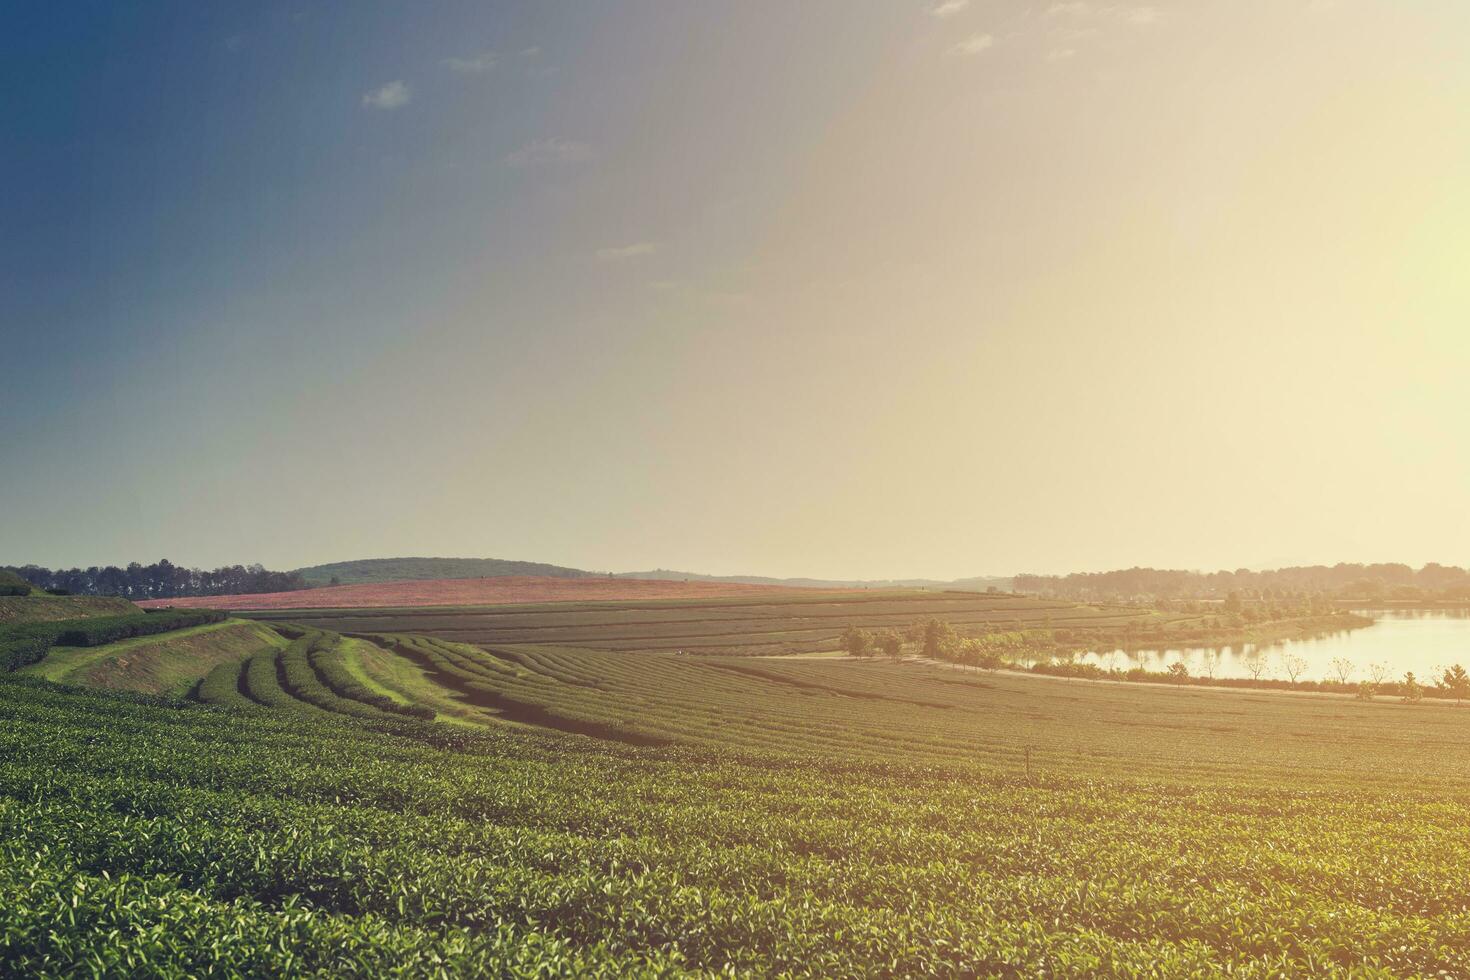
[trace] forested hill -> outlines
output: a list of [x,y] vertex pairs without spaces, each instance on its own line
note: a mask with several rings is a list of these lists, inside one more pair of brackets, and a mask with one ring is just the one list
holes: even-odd
[[814,588],[938,588],[980,591],[990,588],[1010,590],[1012,580],[1007,577],[992,577],[982,576],[952,580],[922,579],[848,580],[806,578],[784,578],[734,575],[720,576],[663,569],[649,571],[618,573],[617,577],[654,580],[672,580]]
[[311,585],[352,584],[510,576],[529,576],[567,578],[591,577],[600,573],[543,563],[500,559],[405,557],[368,559],[325,564],[297,569],[295,573]]
[[1470,569],[1430,563],[1418,569],[1402,563],[1339,563],[1335,565],[1300,566],[1258,571],[1243,569],[1208,573],[1139,567],[1094,573],[1075,573],[1062,576],[1021,574],[1015,578],[1015,589],[1020,592],[1079,600],[1113,600],[1139,597],[1168,598],[1224,598],[1235,592],[1247,596],[1275,593],[1311,593],[1363,599],[1470,598]]
[[[370,559],[325,564],[297,569],[295,573],[314,586],[510,576],[530,576],[568,578],[604,577],[610,574],[544,563],[498,559],[405,557]],[[981,591],[988,587],[1009,588],[1010,578],[977,577],[950,581],[925,579],[885,580],[839,580],[730,575],[721,576],[665,569],[615,573],[611,577],[671,581],[688,581],[818,588],[951,588]]]

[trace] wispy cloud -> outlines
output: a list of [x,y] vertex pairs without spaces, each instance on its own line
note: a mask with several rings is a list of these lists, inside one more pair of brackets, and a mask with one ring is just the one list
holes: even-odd
[[541,48],[538,46],[529,46],[520,51],[521,56],[527,58],[534,58],[539,56],[541,52]]
[[505,155],[504,162],[511,167],[526,168],[577,163],[590,159],[593,151],[589,145],[576,141],[551,138],[530,142]]
[[1076,54],[1075,48],[1054,48],[1047,53],[1046,60],[1050,63],[1058,63],[1072,59]]
[[624,245],[599,248],[596,253],[598,260],[613,261],[631,259],[649,255],[655,252],[658,246],[655,242],[641,241]]
[[1068,0],[1051,4],[1046,11],[1048,16],[1057,17],[1085,17],[1094,14],[1105,17],[1109,17],[1135,25],[1144,26],[1158,22],[1161,16],[1158,8],[1150,5],[1122,4],[1099,5],[1083,0]]
[[443,59],[442,65],[446,68],[457,73],[466,74],[476,74],[486,72],[496,65],[496,55],[490,51],[471,57],[451,57]]
[[931,15],[940,18],[947,18],[959,14],[969,7],[971,0],[944,0],[931,8]]
[[967,56],[972,56],[980,54],[992,48],[996,42],[992,34],[980,33],[975,34],[956,44],[952,50],[957,54]]
[[391,110],[399,108],[407,104],[411,99],[411,93],[407,84],[401,80],[396,80],[387,83],[379,88],[365,93],[362,98],[363,107],[384,110]]

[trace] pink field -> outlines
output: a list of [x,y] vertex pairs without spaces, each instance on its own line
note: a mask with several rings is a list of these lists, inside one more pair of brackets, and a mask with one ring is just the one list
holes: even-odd
[[228,610],[249,610],[490,605],[549,602],[701,599],[800,593],[810,594],[813,590],[791,587],[701,582],[592,578],[577,579],[509,576],[472,579],[453,579],[346,585],[277,593],[138,601],[141,607],[190,606]]

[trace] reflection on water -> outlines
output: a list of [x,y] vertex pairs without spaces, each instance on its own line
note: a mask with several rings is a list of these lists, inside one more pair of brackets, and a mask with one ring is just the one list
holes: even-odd
[[1470,609],[1447,610],[1354,610],[1375,619],[1374,625],[1307,640],[1290,640],[1272,644],[1088,653],[1078,659],[1108,668],[1142,667],[1152,671],[1163,671],[1171,664],[1183,660],[1192,676],[1347,681],[1398,679],[1408,670],[1423,680],[1437,678],[1447,666],[1458,663],[1470,668]]

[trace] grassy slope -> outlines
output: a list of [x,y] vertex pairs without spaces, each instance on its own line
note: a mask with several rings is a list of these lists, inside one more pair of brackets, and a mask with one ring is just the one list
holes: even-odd
[[260,624],[239,620],[228,621],[161,634],[132,638],[96,648],[53,648],[42,661],[18,672],[22,675],[97,688],[164,694],[181,695],[189,691],[200,678],[219,663],[241,660],[268,646],[284,645],[280,635]]
[[438,712],[438,720],[453,724],[484,725],[488,720],[484,713],[467,705],[443,687],[435,683],[421,667],[402,657],[362,639],[344,638],[342,644],[344,661],[350,673],[367,688],[400,704],[423,704]]
[[30,622],[52,622],[72,619],[133,614],[142,611],[130,601],[117,597],[81,596],[54,596],[36,594],[25,597],[0,597],[0,625]]

